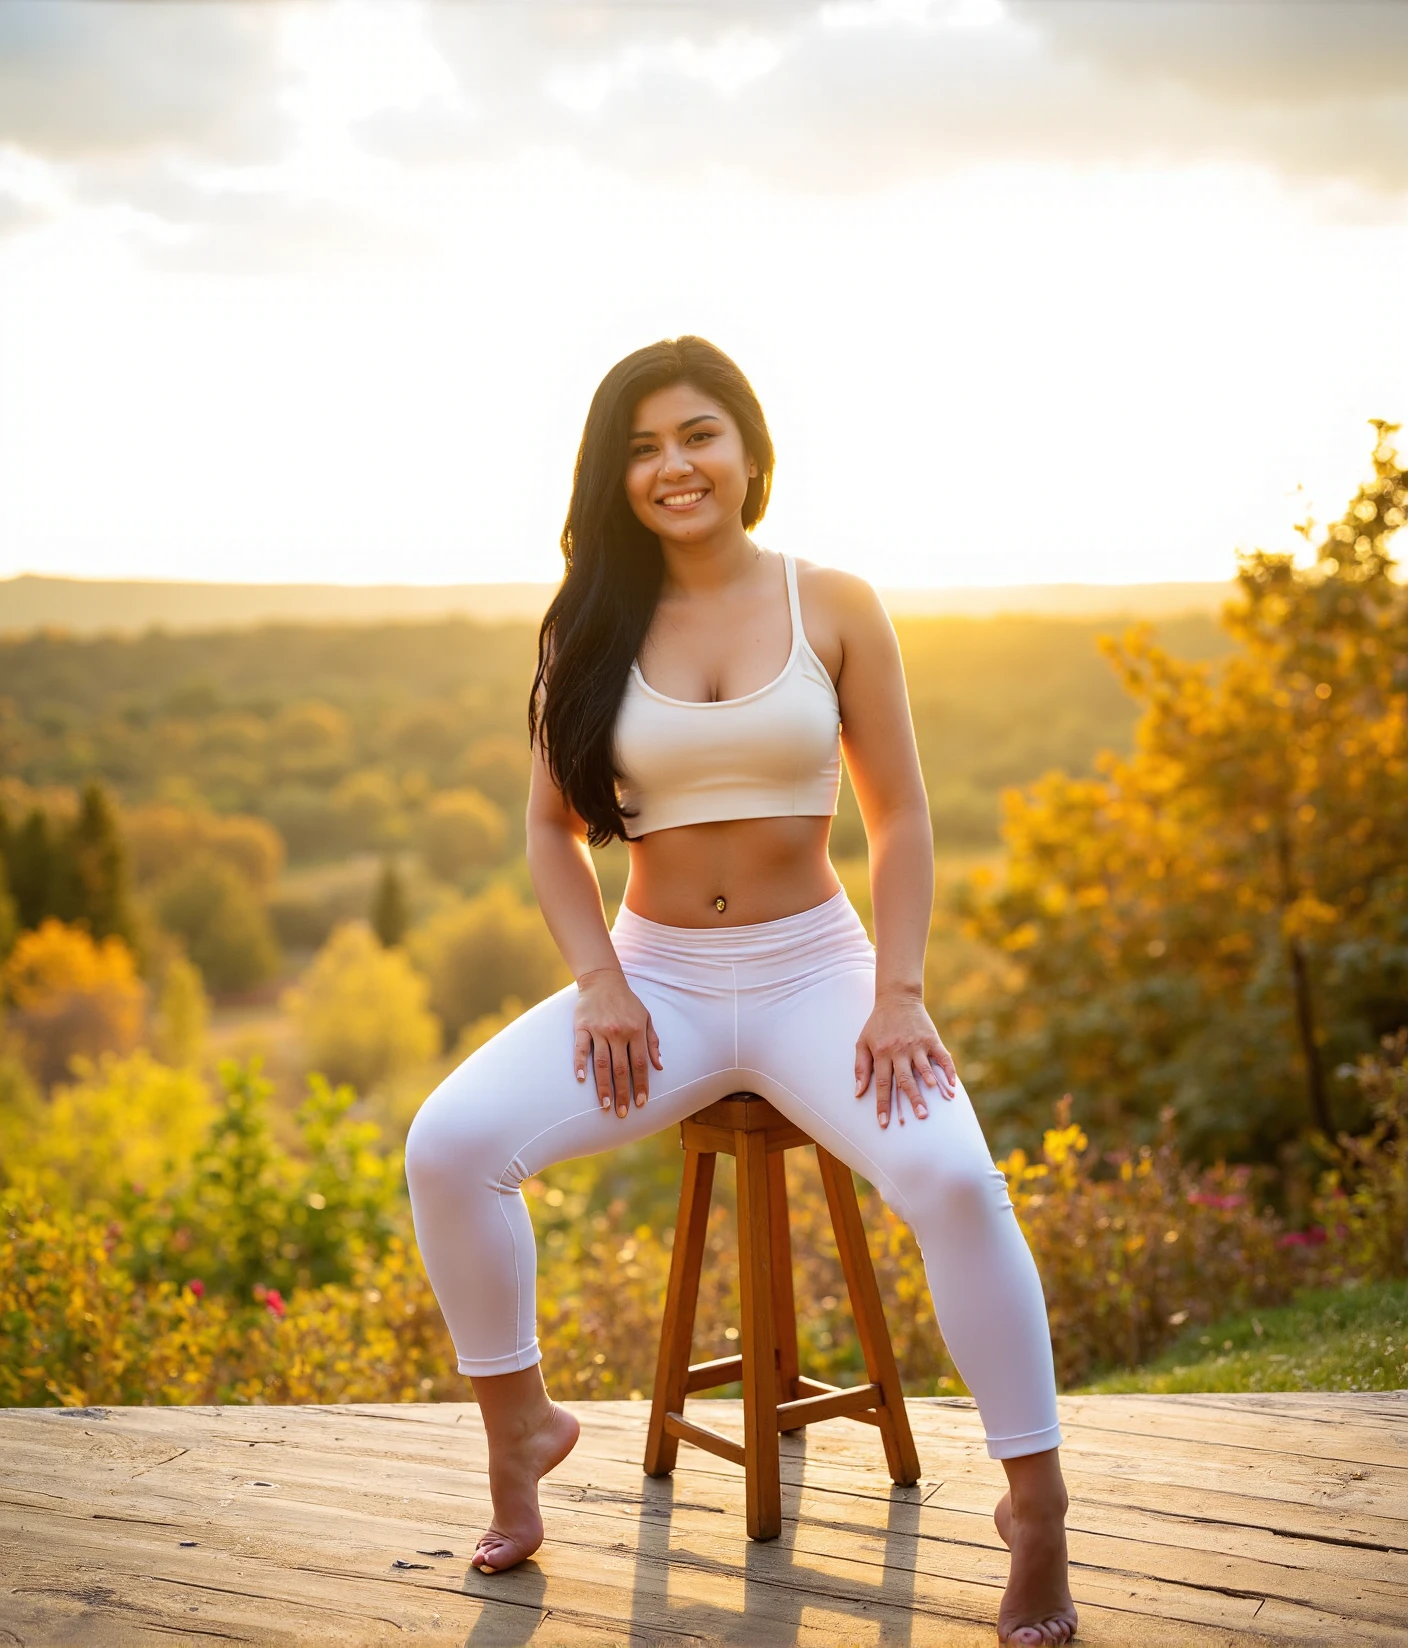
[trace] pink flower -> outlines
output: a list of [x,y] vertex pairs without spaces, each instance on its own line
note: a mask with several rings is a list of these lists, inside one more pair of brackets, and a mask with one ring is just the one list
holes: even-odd
[[1189,1193],[1187,1200],[1192,1204],[1206,1206],[1221,1210],[1229,1210],[1243,1205],[1247,1199],[1245,1195],[1235,1193],[1217,1194],[1209,1192],[1194,1191]]
[[1286,1232],[1278,1238],[1278,1246],[1285,1248],[1297,1246],[1314,1246],[1323,1244],[1327,1239],[1327,1234],[1323,1227],[1315,1225],[1303,1232]]
[[205,1291],[205,1284],[200,1278],[190,1279],[187,1284],[192,1294],[198,1299],[203,1298]]
[[268,1309],[278,1318],[283,1318],[286,1308],[285,1302],[277,1289],[271,1288],[266,1291],[264,1303]]

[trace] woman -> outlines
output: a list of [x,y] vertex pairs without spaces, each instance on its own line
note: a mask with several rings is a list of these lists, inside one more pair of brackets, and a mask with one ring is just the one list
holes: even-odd
[[[519,1185],[556,1163],[653,1134],[738,1089],[756,1091],[871,1182],[916,1232],[942,1331],[1010,1481],[994,1517],[1013,1558],[998,1623],[1000,1640],[1026,1644],[1069,1642],[1077,1620],[1066,1580],[1063,1487],[1049,1330],[1036,1268],[966,1092],[922,1002],[923,964],[933,897],[933,839],[895,635],[874,592],[860,579],[762,550],[748,536],[767,506],[774,452],[759,403],[738,367],[704,339],[686,336],[637,350],[608,372],[589,407],[562,544],[568,571],[542,625],[530,717],[534,762],[527,821],[529,870],[545,919],[576,982],[518,1018],[462,1064],[426,1099],[408,1138],[406,1163],[419,1248],[487,1428],[493,1519],[472,1560],[489,1573],[526,1559],[543,1539],[536,1483],[573,1448],[579,1425],[546,1396],[535,1329],[535,1241]],[[873,949],[827,858],[843,745],[868,835],[876,937]],[[631,866],[620,913],[609,931],[587,845],[627,839]],[[897,466],[895,484],[923,486]]]

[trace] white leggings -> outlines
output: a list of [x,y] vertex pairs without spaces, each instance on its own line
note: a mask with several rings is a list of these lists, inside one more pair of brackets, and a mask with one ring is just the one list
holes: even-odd
[[757,1093],[876,1187],[917,1238],[944,1342],[979,1407],[990,1456],[1003,1459],[1059,1446],[1053,1361],[1042,1283],[962,1082],[951,1101],[928,1089],[929,1118],[878,1126],[873,1086],[860,1100],[854,1096],[855,1042],[874,1005],[874,950],[843,890],[816,908],[774,921],[731,928],[677,928],[651,922],[622,907],[611,934],[627,979],[654,1019],[664,1069],[651,1072],[649,1102],[621,1117],[599,1106],[593,1080],[576,1081],[573,1061],[575,986],[569,986],[523,1014],[457,1067],[425,1100],[407,1137],[406,1166],[418,1245],[465,1374],[484,1377],[522,1370],[540,1361],[535,1308],[535,1241],[520,1184],[558,1162],[599,1152],[673,1126],[703,1106],[743,1089]]

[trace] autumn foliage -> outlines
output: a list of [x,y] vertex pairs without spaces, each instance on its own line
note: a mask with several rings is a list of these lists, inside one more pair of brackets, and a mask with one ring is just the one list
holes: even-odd
[[1260,550],[1241,558],[1238,595],[1224,619],[1239,647],[1217,666],[1179,661],[1138,630],[1107,650],[1143,712],[1130,756],[1104,755],[1094,778],[1054,774],[1007,799],[1005,874],[973,888],[965,906],[971,932],[1002,959],[972,991],[963,1034],[973,1084],[1002,1136],[1029,1135],[1057,1091],[1071,1091],[1076,1113],[1105,1145],[1155,1137],[1163,1108],[1173,1107],[1184,1147],[1200,1158],[1273,1159],[1288,1140],[1365,1121],[1351,1063],[1403,1023],[1408,992],[1408,587],[1394,577],[1387,543],[1404,521],[1408,482],[1385,425],[1379,424],[1371,477],[1320,541],[1312,566]]

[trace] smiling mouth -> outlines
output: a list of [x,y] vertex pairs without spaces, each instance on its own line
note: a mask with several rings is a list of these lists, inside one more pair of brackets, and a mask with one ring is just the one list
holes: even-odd
[[692,507],[707,495],[707,489],[697,489],[690,491],[667,495],[657,500],[660,506],[672,510],[680,510]]

